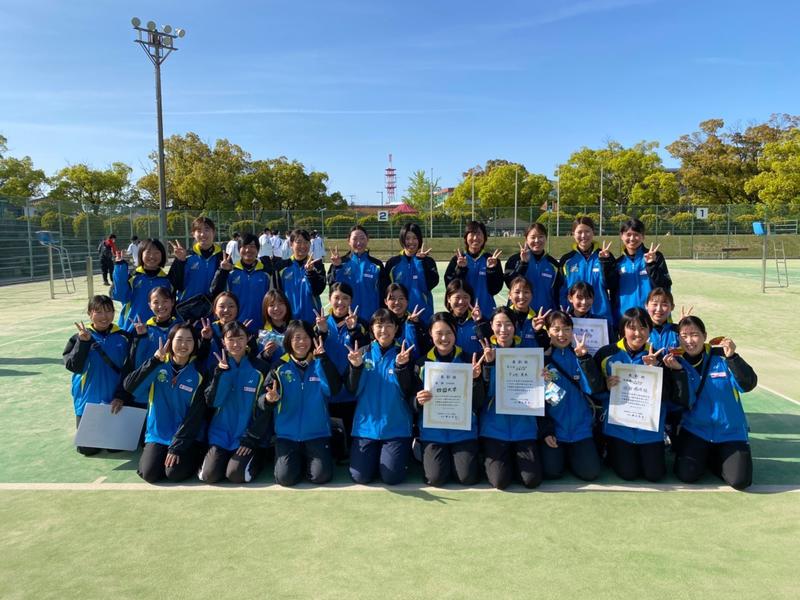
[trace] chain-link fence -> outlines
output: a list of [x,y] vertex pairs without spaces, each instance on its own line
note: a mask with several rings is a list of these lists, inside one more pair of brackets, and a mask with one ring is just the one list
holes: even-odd
[[[598,236],[616,237],[620,224],[632,216],[645,222],[648,239],[658,238],[666,255],[673,258],[732,256],[760,256],[760,244],[753,236],[753,222],[767,220],[772,224],[771,231],[784,241],[786,256],[800,257],[797,214],[765,215],[762,208],[749,205],[695,206],[622,206],[607,202],[600,211],[600,206],[576,206],[563,204],[560,210],[543,210],[537,207],[509,207],[475,210],[475,219],[485,223],[493,239],[490,246],[513,248],[530,223],[537,221],[546,225],[550,233],[550,252],[556,256],[569,248],[571,225],[576,216],[591,216],[598,228]],[[40,240],[49,239],[65,250],[76,273],[84,272],[87,255],[97,260],[99,242],[110,233],[116,233],[118,247],[124,251],[134,234],[141,239],[158,236],[159,227],[158,210],[144,208],[85,206],[45,199],[0,198],[0,283],[48,276],[48,252]],[[315,230],[327,240],[343,240],[355,223],[366,226],[378,254],[396,252],[396,237],[403,224],[411,221],[419,223],[435,253],[448,253],[438,258],[444,261],[463,235],[465,226],[473,214],[449,215],[440,209],[416,214],[392,214],[391,208],[376,206],[343,210],[285,211],[205,211],[206,215],[215,221],[219,239],[228,240],[234,231],[258,233],[266,227],[284,233],[296,228]],[[167,216],[167,236],[188,245],[191,240],[191,222],[200,213],[196,211],[169,210]],[[56,276],[61,266],[56,260]]]

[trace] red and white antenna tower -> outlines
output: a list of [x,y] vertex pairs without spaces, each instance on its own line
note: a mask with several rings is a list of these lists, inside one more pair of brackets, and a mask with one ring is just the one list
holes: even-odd
[[395,203],[396,179],[396,169],[392,165],[392,154],[389,154],[389,165],[385,170],[385,184],[387,204],[392,205]]

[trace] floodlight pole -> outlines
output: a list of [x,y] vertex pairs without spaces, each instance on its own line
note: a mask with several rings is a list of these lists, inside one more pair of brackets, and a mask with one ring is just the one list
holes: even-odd
[[154,66],[155,74],[157,122],[159,197],[159,238],[165,241],[167,233],[166,210],[166,182],[164,148],[161,79],[161,65],[173,50],[177,50],[172,42],[179,37],[183,37],[184,31],[178,28],[173,35],[171,27],[165,26],[163,31],[158,31],[153,22],[149,22],[147,27],[140,27],[139,19],[133,19],[133,28],[138,32],[138,39],[133,41],[141,46]]

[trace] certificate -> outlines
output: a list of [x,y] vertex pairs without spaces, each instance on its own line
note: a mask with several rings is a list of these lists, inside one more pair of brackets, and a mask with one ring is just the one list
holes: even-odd
[[608,418],[608,423],[655,432],[659,430],[660,418],[663,370],[659,367],[635,364],[617,363],[612,363],[611,374],[620,377],[619,384],[611,388]]
[[496,413],[501,414],[531,416],[543,416],[545,412],[544,390],[545,386],[542,374],[544,363],[543,348],[496,348],[495,378],[496,390]]
[[424,389],[432,392],[432,400],[423,405],[423,419],[422,426],[426,428],[433,428],[470,431],[472,427],[472,365],[462,363],[451,363],[425,362],[424,367]]
[[75,438],[75,445],[85,447],[135,451],[138,446],[144,421],[147,411],[144,409],[124,406],[117,414],[112,414],[110,404],[104,404],[86,403]]
[[[581,318],[573,317],[573,334],[580,340],[585,332],[586,334],[586,346],[590,355],[594,356],[599,349],[609,344],[608,331],[608,323],[605,319],[585,318]],[[576,344],[573,339],[573,346]]]

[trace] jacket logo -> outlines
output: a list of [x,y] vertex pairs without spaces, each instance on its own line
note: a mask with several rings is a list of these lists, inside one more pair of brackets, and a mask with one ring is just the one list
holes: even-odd
[[364,365],[366,370],[370,371],[374,370],[375,366],[374,361],[370,358],[366,358],[364,361]]
[[293,275],[293,272],[289,271],[285,271],[283,274],[284,281],[285,280],[287,280],[292,279]]
[[255,393],[256,391],[256,387],[244,386],[243,389],[244,392]]
[[724,371],[720,371],[722,372],[713,372],[708,375],[712,378],[726,378],[728,374]]
[[201,265],[197,262],[193,262],[190,267],[190,270],[199,270],[200,266]]
[[310,378],[309,376],[309,381],[312,382],[319,382],[320,380],[320,378],[315,376],[311,376]]
[[573,273],[575,273],[579,271],[579,267],[576,265],[572,265],[570,268],[570,272]]
[[546,272],[542,272],[541,275],[542,277],[551,278],[552,280],[553,276],[552,273]]
[[194,389],[184,384],[179,384],[179,389],[190,393],[194,391]]
[[241,280],[241,276],[237,275],[231,280],[232,285],[233,284],[239,284]]
[[168,377],[166,370],[162,369],[163,370],[160,370],[157,376],[157,380],[159,383],[163,383],[167,381]]
[[294,374],[290,371],[285,371],[283,374],[285,379],[287,383],[292,383],[294,379]]

